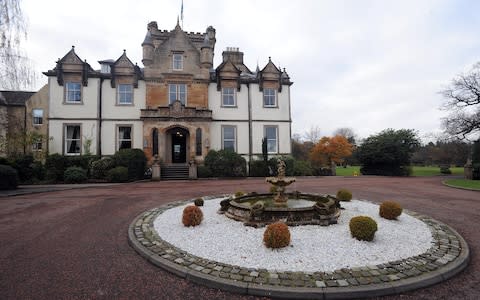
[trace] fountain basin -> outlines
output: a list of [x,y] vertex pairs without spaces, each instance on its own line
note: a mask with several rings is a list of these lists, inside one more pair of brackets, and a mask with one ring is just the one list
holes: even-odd
[[307,225],[318,225],[327,226],[331,224],[336,224],[337,220],[340,215],[340,208],[339,201],[333,196],[327,195],[309,194],[297,192],[284,194],[289,197],[285,206],[277,206],[275,203],[275,194],[271,193],[261,194],[251,194],[235,198],[231,198],[223,200],[219,212],[234,220],[241,221],[245,226],[262,227],[275,222],[281,221],[290,226]]

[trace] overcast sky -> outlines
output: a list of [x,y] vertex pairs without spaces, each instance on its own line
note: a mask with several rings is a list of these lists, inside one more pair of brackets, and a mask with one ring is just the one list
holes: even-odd
[[[421,138],[441,132],[440,124],[445,112],[439,110],[443,98],[437,93],[456,75],[467,70],[480,59],[480,1],[443,0],[399,1],[352,1],[230,0],[184,0],[184,31],[204,32],[210,24],[216,29],[215,68],[220,63],[222,51],[227,47],[238,47],[243,51],[246,65],[253,71],[258,63],[261,69],[267,63],[269,55],[276,65],[286,69],[294,83],[291,89],[293,133],[302,133],[314,126],[319,126],[323,135],[331,135],[336,128],[350,127],[363,139],[386,128],[418,130]],[[145,0],[83,1],[23,0],[23,9],[28,19],[28,39],[24,47],[39,72],[54,68],[56,60],[64,56],[74,44],[77,55],[88,61],[95,69],[99,68],[97,61],[110,58],[117,59],[125,48],[130,59],[142,66],[142,45],[148,21],[157,21],[159,29],[173,29],[180,14],[181,0],[149,1]],[[46,83],[46,78],[42,75],[37,88]]]

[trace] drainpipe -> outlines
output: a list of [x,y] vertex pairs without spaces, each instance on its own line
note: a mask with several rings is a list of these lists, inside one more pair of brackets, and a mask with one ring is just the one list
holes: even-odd
[[101,143],[102,137],[102,119],[103,121],[102,112],[102,107],[103,85],[104,77],[102,76],[100,77],[99,96],[98,110],[99,120],[99,125],[98,132],[99,130],[98,136],[97,148],[97,153],[100,157],[102,154],[102,141]]
[[253,149],[252,140],[253,142],[252,133],[252,109],[251,98],[250,83],[247,83],[248,99],[248,116],[249,136],[249,162],[248,166],[250,166],[250,162],[252,161],[252,155]]

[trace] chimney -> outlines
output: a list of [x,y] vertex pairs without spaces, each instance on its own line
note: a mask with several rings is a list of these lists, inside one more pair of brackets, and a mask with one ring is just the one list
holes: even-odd
[[237,65],[239,64],[243,64],[243,52],[240,52],[238,47],[227,47],[225,51],[224,50],[222,54],[223,58],[223,62],[227,61],[229,59],[231,60],[233,64]]

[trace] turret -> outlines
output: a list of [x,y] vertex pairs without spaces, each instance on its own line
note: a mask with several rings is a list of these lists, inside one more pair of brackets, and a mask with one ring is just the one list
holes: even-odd
[[210,44],[210,40],[209,38],[208,31],[205,35],[204,41],[201,47],[201,55],[200,60],[203,68],[205,68],[209,69],[213,67],[213,50]]
[[150,25],[153,23],[156,25],[156,22],[150,22],[152,23],[149,23],[148,30],[144,40],[142,44],[143,50],[143,57],[142,62],[144,66],[148,66],[152,64],[153,60],[153,57],[154,47],[152,39],[150,29],[151,31]]

